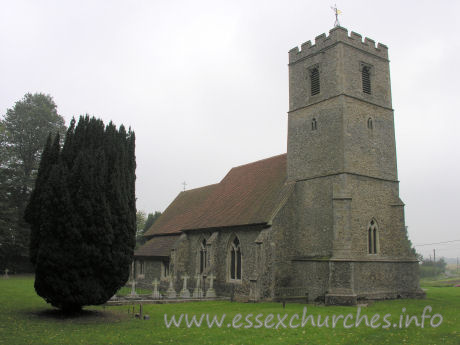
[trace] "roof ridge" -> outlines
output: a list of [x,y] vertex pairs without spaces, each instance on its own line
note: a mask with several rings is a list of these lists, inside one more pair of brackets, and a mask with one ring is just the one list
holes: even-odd
[[213,186],[220,184],[220,182],[217,182],[217,183],[206,185],[199,187],[194,188],[183,191],[180,192],[179,195],[186,192],[194,191],[205,188]]
[[282,156],[287,155],[287,153],[282,153],[284,154],[280,154],[266,158],[255,161],[248,163],[247,163],[233,167],[230,170],[247,166],[251,165],[272,159]]

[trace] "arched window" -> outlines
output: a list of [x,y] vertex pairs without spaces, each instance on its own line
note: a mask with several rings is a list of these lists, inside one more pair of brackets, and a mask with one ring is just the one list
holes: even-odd
[[311,96],[316,95],[320,93],[320,83],[319,68],[317,67],[313,67],[315,68],[310,69],[310,73],[311,89]]
[[204,273],[205,270],[207,266],[207,256],[206,239],[203,239],[200,244],[200,267],[199,272],[200,274]]
[[316,118],[313,118],[312,121],[311,125],[312,129],[313,130],[317,130],[317,122]]
[[368,129],[372,129],[371,130],[373,129],[373,119],[370,117],[369,116],[367,123]]
[[229,260],[230,258],[229,263],[230,264],[229,271],[229,276],[230,280],[241,280],[242,272],[242,264],[241,249],[239,240],[236,236],[230,245]]
[[370,67],[368,66],[363,66],[362,69],[362,84],[363,92],[369,94],[371,94],[371,88]]
[[377,254],[378,248],[378,227],[376,221],[372,219],[368,227],[368,250],[369,254]]

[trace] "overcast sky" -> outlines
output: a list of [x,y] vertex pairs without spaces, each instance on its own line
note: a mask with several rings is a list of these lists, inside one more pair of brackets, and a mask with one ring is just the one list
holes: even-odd
[[[146,212],[163,211],[181,190],[183,181],[191,188],[219,182],[232,167],[286,152],[288,97],[288,50],[333,28],[334,18],[329,2],[322,1],[217,1],[156,1],[40,1],[0,0],[0,111],[2,115],[29,91],[51,94],[58,106],[58,112],[69,122],[71,117],[86,113],[133,128],[137,138],[137,208]],[[460,209],[460,159],[459,149],[460,69],[458,65],[460,46],[458,21],[460,1],[371,1],[337,1],[342,12],[341,26],[388,45],[389,49],[401,198],[406,204],[406,223],[413,244],[422,244],[460,239],[460,227],[456,217]],[[460,257],[460,241],[451,244],[417,247],[427,257],[435,247],[439,256]]]

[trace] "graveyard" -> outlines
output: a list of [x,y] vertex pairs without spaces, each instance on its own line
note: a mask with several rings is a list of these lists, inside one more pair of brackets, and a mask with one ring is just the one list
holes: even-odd
[[[323,323],[325,318],[356,312],[356,307],[325,306],[320,304],[287,303],[283,309],[282,303],[239,303],[228,300],[196,299],[192,302],[174,303],[174,299],[161,298],[162,304],[140,303],[144,296],[150,296],[153,302],[154,288],[145,290],[134,287],[134,292],[139,296],[131,299],[132,285],[124,287],[117,295],[128,297],[124,305],[108,305],[87,307],[78,315],[64,315],[36,295],[33,286],[33,276],[15,276],[10,274],[8,278],[0,277],[0,344],[178,344],[276,344],[354,344],[359,343],[382,344],[458,344],[460,340],[458,325],[460,318],[456,312],[460,307],[460,289],[451,285],[447,287],[426,287],[427,299],[390,300],[363,304],[360,311],[368,316],[391,314],[396,321],[405,307],[405,315],[413,315],[420,316],[426,306],[431,306],[433,314],[437,313],[442,315],[442,323],[437,327],[431,327],[428,318],[423,329],[412,324],[407,327],[374,328],[363,326],[347,329],[340,323],[333,329],[331,324],[321,327],[313,327],[309,322],[305,327],[291,328],[285,323],[287,327],[256,328],[230,327],[225,323],[222,327],[195,326],[188,327],[185,323],[177,327],[173,325],[168,328],[165,324],[165,313],[169,319],[173,315],[185,314],[198,316],[204,314],[221,317],[224,313],[228,321],[236,315],[262,314],[285,315],[302,314],[304,307],[308,308],[308,313],[316,317],[321,315]],[[139,317],[139,309],[142,304],[142,315],[149,318]],[[191,295],[193,301],[193,291],[188,291]]]

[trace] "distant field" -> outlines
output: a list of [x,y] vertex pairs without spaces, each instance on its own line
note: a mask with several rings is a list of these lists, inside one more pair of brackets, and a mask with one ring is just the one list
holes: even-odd
[[[460,288],[446,287],[428,287],[426,300],[398,300],[377,302],[361,309],[361,315],[373,316],[379,314],[381,318],[374,325],[380,322],[380,326],[375,329],[364,325],[365,319],[359,327],[355,327],[356,307],[329,307],[317,305],[307,305],[307,314],[314,316],[315,328],[309,322],[306,326],[293,329],[289,327],[289,320],[297,313],[301,320],[304,304],[288,304],[284,310],[279,303],[258,303],[204,302],[158,305],[144,305],[144,313],[149,314],[151,320],[141,320],[133,318],[128,312],[128,307],[88,307],[81,316],[71,318],[64,316],[45,303],[33,290],[33,277],[15,277],[7,280],[0,279],[0,344],[258,344],[456,344],[460,344],[460,334],[458,309],[460,309]],[[164,321],[164,313],[170,318],[174,313],[178,318],[181,313],[196,314],[198,317],[202,314],[216,315],[220,320],[225,313],[225,321],[221,328],[204,325],[200,328],[195,326],[188,328],[183,321],[180,327],[171,326],[167,328]],[[424,329],[411,324],[407,329],[404,325],[406,315],[417,316],[419,321],[424,308],[429,305],[433,308],[429,315],[442,314],[443,320],[438,328],[430,327],[430,319],[426,319]],[[249,319],[255,325],[255,315],[261,313],[265,319],[269,314],[274,314],[274,319],[266,324],[273,328],[243,328],[250,324],[243,319],[250,314]],[[332,327],[332,317],[353,315],[346,325],[354,325],[349,329],[343,328],[343,319],[339,319],[335,328]],[[240,328],[226,327],[238,313],[242,313],[242,319],[234,324]],[[389,328],[381,328],[386,324],[381,320],[387,313],[392,315],[386,319],[392,321]],[[274,328],[278,322],[277,313],[282,318],[288,314],[284,322],[285,329],[281,323],[278,329]],[[318,315],[322,324],[327,317],[329,326],[317,327]],[[398,327],[400,314],[403,314],[402,328]],[[441,320],[438,316],[434,321],[435,326]],[[300,321],[294,318],[293,326]]]
[[460,276],[453,276],[455,277],[443,278],[425,278],[420,281],[421,286],[426,287],[453,287],[460,284]]

